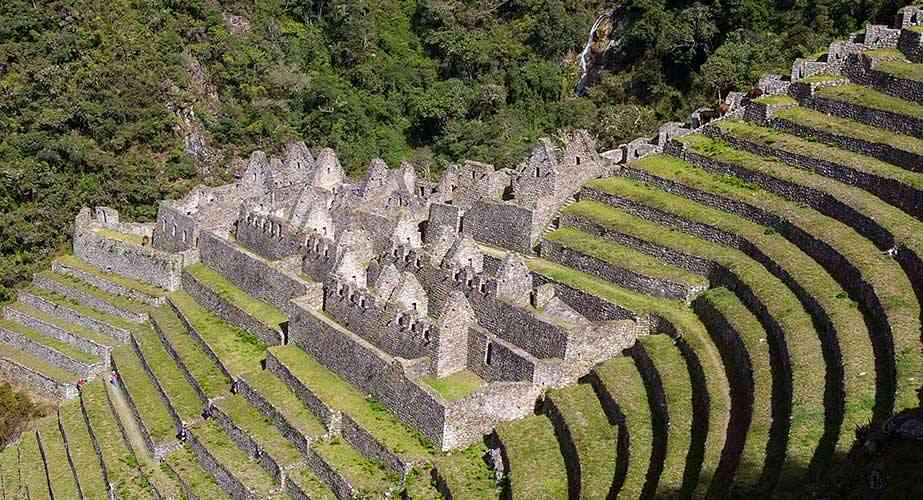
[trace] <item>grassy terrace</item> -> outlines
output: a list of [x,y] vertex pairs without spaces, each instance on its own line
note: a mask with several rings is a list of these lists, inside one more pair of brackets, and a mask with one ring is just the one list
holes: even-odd
[[[145,360],[162,387],[173,408],[181,419],[188,422],[196,419],[201,413],[203,405],[193,387],[189,384],[184,375],[161,341],[160,337],[152,332],[148,334],[135,336],[136,341]],[[161,306],[162,313],[173,314],[168,306]]]
[[149,327],[145,325],[131,322],[115,316],[103,313],[91,308],[78,303],[60,294],[32,286],[26,289],[27,292],[59,305],[73,310],[85,317],[108,324],[108,325],[134,333],[142,334],[148,331]]
[[432,467],[429,463],[424,466],[418,466],[413,468],[406,476],[404,483],[404,487],[401,493],[402,498],[417,499],[434,499],[443,498],[434,484],[432,477]]
[[[651,457],[653,442],[653,430],[647,390],[641,376],[631,357],[619,357],[607,361],[595,367],[593,371],[601,385],[600,389],[613,401],[618,405],[616,416],[625,423],[619,430],[628,434],[628,452],[626,458],[621,452],[618,457],[618,474],[616,478],[617,486],[621,485],[620,492],[626,498],[638,498],[644,490]],[[611,407],[607,411],[614,411]]]
[[179,358],[190,373],[192,377],[207,397],[213,398],[230,392],[230,381],[187,330],[180,319],[169,306],[152,309],[151,317],[159,326],[162,330],[165,338],[176,352]]
[[246,432],[259,443],[260,447],[276,460],[279,465],[284,467],[303,460],[300,451],[281,435],[270,419],[262,414],[240,395],[234,395],[217,402],[216,406],[232,420],[234,424]]
[[463,399],[478,389],[484,386],[486,382],[471,371],[466,369],[454,373],[445,377],[439,378],[432,376],[425,376],[420,380],[433,389],[448,401],[454,401]]
[[906,115],[913,118],[923,119],[923,106],[865,87],[854,84],[821,88],[816,91],[817,96],[833,100],[845,102],[873,109]]
[[288,481],[292,482],[312,500],[336,500],[336,496],[327,485],[320,481],[318,477],[306,467],[299,467],[288,471]]
[[38,273],[37,275],[54,281],[68,288],[82,292],[107,303],[121,310],[139,314],[146,314],[148,310],[149,305],[133,301],[125,297],[113,294],[99,289],[77,278],[66,275],[59,274],[49,270]]
[[273,479],[259,464],[238,448],[230,438],[215,422],[207,421],[202,425],[190,430],[191,432],[213,458],[223,466],[251,492],[257,498],[276,498],[280,496],[274,491],[279,487]]
[[126,346],[112,351],[113,361],[118,370],[120,381],[127,391],[150,435],[151,440],[157,445],[172,441],[176,433],[175,425],[168,408],[162,399],[156,387],[144,369],[141,361],[133,350]]
[[383,465],[365,457],[339,436],[328,440],[316,442],[311,449],[315,453],[340,474],[356,489],[356,498],[379,498],[400,480],[393,471],[385,469]]
[[81,487],[85,499],[102,500],[108,499],[107,486],[102,472],[102,468],[87,427],[79,402],[75,400],[62,404],[59,410],[59,421],[64,431],[77,479]]
[[895,55],[900,57],[904,60],[890,60],[878,61],[874,64],[873,69],[886,73],[894,77],[902,79],[918,81],[923,81],[923,64],[912,63],[904,58],[902,53],[894,49]]
[[201,283],[207,286],[223,299],[236,306],[268,327],[278,330],[280,324],[287,321],[287,317],[279,310],[271,305],[252,297],[215,271],[202,264],[198,263],[184,268],[188,273]]
[[85,272],[104,280],[131,290],[139,292],[152,297],[162,297],[166,295],[166,291],[158,287],[114,273],[104,271],[72,255],[69,254],[58,257],[56,261],[64,266]]
[[379,402],[367,397],[295,345],[271,347],[270,350],[274,356],[302,383],[329,406],[346,414],[393,452],[408,460],[429,460],[433,454],[432,444],[420,433],[409,428],[399,421]]
[[20,477],[18,455],[18,444],[14,443],[4,448],[0,453],[0,478],[5,494],[5,498],[19,499],[26,494],[20,495]]
[[310,438],[320,437],[326,433],[324,426],[304,405],[291,391],[287,385],[270,372],[266,371],[260,371],[247,374],[241,378],[282,414],[286,421],[304,435]]
[[169,294],[170,300],[186,317],[194,329],[204,341],[215,353],[229,372],[234,377],[259,369],[261,361],[264,359],[267,346],[261,339],[230,324],[218,318],[197,304],[191,296],[184,292],[180,291]]
[[669,419],[667,442],[667,451],[663,470],[658,485],[658,497],[666,498],[682,489],[684,465],[691,445],[691,428],[693,411],[692,402],[692,386],[688,370],[681,353],[670,336],[660,334],[643,337],[638,339],[651,359],[662,383]]
[[201,467],[193,454],[188,447],[184,447],[169,454],[165,459],[165,463],[173,470],[180,480],[183,483],[190,489],[195,496],[201,499],[228,499],[230,498],[223,490]]
[[554,231],[546,236],[546,240],[552,241],[574,251],[584,254],[644,276],[667,281],[692,287],[707,287],[708,283],[703,277],[665,263],[660,260],[642,253],[629,247],[621,245],[603,237],[599,237],[585,233],[577,229],[565,227]]
[[923,140],[874,127],[858,122],[822,113],[803,107],[794,107],[779,110],[774,113],[776,117],[807,127],[842,136],[850,137],[877,144],[884,144],[916,154],[923,155]]
[[109,480],[116,494],[123,498],[153,498],[153,492],[147,479],[141,474],[137,460],[125,441],[109,405],[105,382],[99,379],[91,383],[84,385],[81,391],[83,406],[91,428],[101,451],[102,459],[107,468]]
[[26,352],[18,350],[5,344],[0,344],[0,358],[4,358],[8,359],[42,374],[57,382],[66,384],[75,382],[79,378],[77,374],[62,369]]
[[701,322],[685,305],[677,301],[654,298],[617,287],[605,280],[541,259],[535,258],[526,261],[531,271],[626,308],[639,315],[656,314],[671,323],[696,355],[703,368],[704,388],[710,400],[707,437],[694,436],[696,447],[705,449],[697,491],[703,495],[708,488],[713,473],[717,467],[723,446],[729,417],[730,401],[728,383],[720,354]]
[[512,499],[559,498],[568,498],[568,487],[565,463],[555,436],[552,424],[548,418],[542,415],[534,415],[512,422],[503,422],[497,426],[496,432],[504,447],[509,464],[508,472]]
[[51,495],[46,475],[46,471],[35,432],[28,432],[22,435],[19,445],[20,474],[22,485],[27,489],[29,500],[51,500]]
[[611,425],[592,387],[587,384],[579,384],[563,389],[550,390],[546,395],[554,404],[579,457],[580,479],[580,498],[604,498],[608,495],[615,475],[618,434],[618,428]]
[[76,336],[96,343],[103,346],[114,347],[120,345],[118,341],[112,337],[97,332],[77,324],[66,321],[46,313],[22,302],[15,302],[6,306],[39,320],[49,323],[59,328],[67,331]]
[[98,235],[108,239],[112,239],[139,246],[143,246],[143,237],[135,234],[127,233],[105,228],[102,228],[95,231]]
[[[567,213],[674,251],[712,260],[735,273],[752,291],[785,333],[790,357],[793,383],[793,406],[802,409],[794,430],[791,452],[798,463],[809,463],[815,448],[824,431],[824,407],[825,371],[818,368],[826,365],[822,346],[808,313],[791,290],[781,281],[759,264],[740,252],[634,216],[620,209],[592,201],[583,201],[566,208]],[[755,346],[765,352],[766,343]]]
[[480,442],[465,449],[451,451],[434,459],[434,465],[438,472],[445,482],[447,487],[452,493],[453,498],[476,499],[495,499],[499,497],[500,493],[495,481],[495,473],[487,465],[483,458],[488,451],[485,445]]
[[[897,263],[852,229],[807,207],[773,196],[768,192],[757,188],[748,198],[757,206],[766,206],[771,203],[771,210],[780,213],[816,237],[835,239],[834,246],[863,272],[864,278],[872,283],[888,314],[893,332],[897,365],[912,368],[907,372],[898,374],[898,409],[916,406],[915,385],[911,379],[923,371],[923,355],[920,351],[920,308],[908,279]],[[725,144],[698,135],[682,137],[696,151],[709,157],[817,190],[843,202],[872,219],[893,234],[896,240],[923,256],[923,224],[901,211],[882,202],[866,192],[820,176],[789,167],[783,163],[732,150]],[[890,271],[888,278],[876,279],[865,272],[870,266]],[[732,189],[733,195],[740,192]]]
[[757,98],[752,102],[768,106],[797,106],[798,101],[787,95],[767,95]]
[[812,84],[825,83],[844,79],[844,77],[835,75],[823,74],[816,74],[803,79],[802,81],[806,83]]
[[923,174],[904,169],[868,156],[829,146],[816,142],[807,140],[773,129],[763,127],[739,120],[720,120],[716,126],[720,131],[730,136],[775,149],[840,164],[854,169],[858,171],[896,181],[916,189],[923,189]]
[[79,498],[78,486],[69,462],[68,453],[65,443],[58,426],[58,419],[50,416],[39,423],[38,431],[42,444],[49,481],[54,498]]
[[32,329],[8,320],[0,319],[0,327],[22,336],[37,344],[41,345],[71,358],[86,364],[94,364],[100,362],[99,359],[75,348],[71,345],[65,342],[43,335]]
[[[858,310],[840,286],[818,264],[773,230],[727,212],[704,206],[682,197],[647,187],[627,179],[613,178],[597,183],[596,187],[659,210],[743,236],[776,262],[791,270],[799,283],[827,312],[835,329],[842,356],[846,402],[846,412],[837,448],[845,454],[853,439],[852,429],[868,422],[869,409],[875,405],[875,367],[870,335]],[[900,279],[907,280],[902,274],[895,274],[893,263],[881,255],[862,253],[875,251],[874,247],[847,227],[833,220],[820,217],[813,211],[781,200],[769,193],[755,194],[747,190],[734,191],[723,176],[713,176],[671,157],[653,156],[633,163],[634,167],[706,191],[758,204],[791,218],[802,227],[832,244],[858,267],[875,288],[886,309],[898,309],[889,313],[893,320],[904,314],[908,304],[900,293]]]
[[770,441],[770,427],[772,423],[772,401],[773,397],[771,355],[769,351],[767,334],[756,318],[752,315],[734,294],[724,287],[707,291],[701,298],[708,301],[726,320],[745,347],[750,359],[753,389],[752,414],[745,444],[735,478],[735,488],[744,490],[757,485],[766,459],[767,445]]

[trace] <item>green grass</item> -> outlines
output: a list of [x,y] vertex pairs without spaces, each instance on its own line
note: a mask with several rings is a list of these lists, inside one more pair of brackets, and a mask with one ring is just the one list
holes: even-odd
[[45,419],[38,424],[38,431],[42,446],[50,485],[55,498],[79,498],[77,482],[70,465],[67,449],[59,428],[57,416],[52,416]]
[[323,425],[290,390],[287,385],[270,372],[266,371],[259,371],[242,376],[246,383],[270,403],[275,409],[281,413],[287,422],[300,432],[309,438],[316,438],[325,434],[326,430]]
[[910,31],[918,33],[923,33],[923,25],[916,25],[909,28],[906,28]]
[[667,447],[663,470],[658,485],[658,497],[668,497],[671,493],[680,491],[682,487],[684,466],[691,442],[691,427],[693,411],[692,402],[692,388],[690,376],[684,360],[673,339],[666,335],[643,336],[638,339],[652,361],[662,383],[669,419]]
[[21,488],[18,453],[18,444],[11,444],[0,450],[0,477],[5,494],[5,498],[10,498],[14,499],[25,498],[25,492],[20,493],[20,486]]
[[77,324],[66,321],[46,313],[45,312],[21,302],[14,302],[7,306],[31,317],[51,324],[76,336],[96,343],[103,346],[112,347],[120,345],[118,341],[112,337],[94,331]]
[[442,498],[432,479],[432,466],[428,464],[415,466],[406,476],[402,493],[402,498],[408,498],[412,500],[419,499],[435,499]]
[[37,275],[54,281],[68,288],[82,292],[122,310],[137,314],[146,314],[150,305],[133,301],[125,297],[117,295],[104,291],[93,286],[86,282],[68,275],[59,274],[49,270],[38,273]]
[[328,440],[318,442],[311,446],[313,451],[336,470],[340,474],[356,489],[358,498],[377,498],[390,489],[392,485],[397,483],[399,478],[394,472],[386,469],[380,464],[363,456],[351,446],[339,437]]
[[108,239],[112,239],[139,246],[143,246],[143,237],[138,235],[127,233],[105,228],[102,228],[95,231],[98,235]]
[[271,492],[279,486],[275,481],[259,464],[238,448],[228,435],[214,421],[206,421],[205,423],[190,430],[193,435],[207,450],[210,455],[223,466],[251,492],[257,498],[273,498],[277,496]]
[[628,436],[628,457],[618,455],[619,469],[625,471],[619,494],[627,498],[638,498],[643,491],[650,463],[653,441],[652,416],[650,412],[648,394],[643,380],[632,358],[628,357],[617,357],[596,366],[593,370],[601,385],[601,389],[618,405],[617,411],[623,417]]
[[923,64],[912,63],[906,60],[901,53],[895,50],[898,56],[902,58],[902,61],[885,60],[886,61],[877,61],[874,65],[872,69],[886,73],[900,79],[919,81],[923,81]]
[[644,276],[667,281],[692,287],[708,287],[707,279],[671,265],[626,246],[620,245],[603,237],[599,237],[585,233],[577,229],[566,227],[554,231],[546,236],[546,240],[554,242],[574,251],[584,254]]
[[864,141],[876,144],[883,144],[923,156],[923,140],[874,127],[858,122],[822,113],[804,107],[795,107],[778,110],[774,116],[807,127],[842,136],[851,137]]
[[268,327],[278,330],[280,324],[287,321],[287,317],[280,310],[269,304],[252,297],[215,271],[202,264],[198,263],[184,268],[188,273],[201,283],[207,286],[219,296],[225,300],[236,306]]
[[823,74],[816,74],[803,79],[802,81],[806,83],[812,84],[823,83],[840,80],[844,80],[844,77],[835,75]]
[[918,119],[923,119],[923,106],[865,87],[854,84],[847,84],[838,86],[822,88],[816,91],[817,96],[834,100],[846,102],[878,110],[902,114]]
[[271,420],[254,407],[240,395],[234,395],[217,402],[216,406],[222,411],[233,421],[235,425],[243,430],[259,444],[261,449],[268,453],[281,467],[286,467],[303,459],[301,452],[282,436]]
[[27,488],[29,500],[51,500],[51,495],[46,475],[46,470],[41,453],[35,432],[28,432],[22,435],[19,445],[20,459],[20,471],[22,484]]
[[776,130],[763,127],[739,120],[722,120],[716,126],[723,133],[733,137],[745,140],[774,149],[794,153],[816,159],[840,164],[868,174],[891,179],[917,189],[923,189],[923,174],[907,170],[865,155],[855,153],[808,140]]
[[293,482],[304,493],[312,500],[336,500],[335,494],[310,470],[306,467],[299,467],[288,471],[288,480]]
[[567,498],[568,494],[567,475],[563,456],[557,442],[551,421],[543,415],[533,415],[511,422],[503,422],[497,426],[496,432],[505,449],[509,464],[508,472],[512,499]]
[[189,488],[199,499],[228,499],[230,498],[216,482],[201,467],[193,454],[188,447],[184,447],[171,453],[165,458],[165,462],[174,472]]
[[786,95],[766,95],[758,98],[753,101],[754,103],[761,104],[768,106],[797,106],[798,101],[793,98]]
[[108,500],[107,486],[102,472],[102,468],[86,424],[79,402],[75,400],[62,404],[59,410],[59,419],[65,434],[78,482],[85,499],[102,500]]
[[136,353],[130,347],[126,346],[112,351],[112,357],[118,371],[120,381],[126,389],[155,445],[159,445],[175,440],[176,429],[175,424],[168,409],[156,387],[149,377]]
[[95,309],[85,306],[57,293],[35,287],[30,287],[24,290],[34,295],[45,299],[49,301],[73,310],[83,316],[129,332],[139,333],[144,333],[148,328],[148,326],[131,322],[115,316],[101,312]]
[[79,362],[92,365],[100,362],[99,359],[75,348],[71,345],[65,342],[43,335],[36,331],[17,323],[4,319],[0,319],[0,327],[22,336],[36,343],[58,352]]
[[179,291],[170,294],[170,300],[181,310],[197,333],[218,357],[229,372],[234,377],[256,370],[260,369],[260,363],[264,359],[267,346],[261,339],[218,318],[197,304],[193,298],[184,292]]
[[407,427],[389,412],[380,402],[367,397],[306,353],[295,346],[278,346],[270,349],[273,355],[300,381],[325,403],[349,416],[391,451],[408,460],[428,460],[433,454],[432,444],[420,433]]
[[435,458],[432,462],[454,498],[477,499],[497,499],[500,493],[493,470],[489,468],[483,458],[488,451],[484,443],[477,443],[465,449],[450,451]]
[[78,375],[51,364],[37,357],[4,344],[0,344],[0,358],[6,358],[42,374],[56,382],[66,384],[75,382],[79,377]]
[[437,378],[433,376],[428,376],[422,377],[421,381],[429,386],[433,389],[448,401],[455,401],[463,399],[478,389],[484,386],[486,382],[469,370],[465,369],[441,378]]
[[230,392],[230,381],[187,330],[179,318],[168,304],[152,310],[151,317],[160,327],[167,341],[172,347],[199,387],[207,397],[214,398]]
[[[161,341],[160,337],[151,332],[148,334],[135,337],[144,358],[151,370],[163,389],[173,408],[182,420],[187,422],[195,420],[202,412],[203,404],[195,391],[189,383]],[[169,306],[160,306],[165,310]],[[163,311],[169,314],[173,311]]]
[[104,271],[72,255],[68,254],[57,258],[56,261],[67,267],[79,270],[93,275],[101,279],[134,291],[153,297],[162,297],[166,295],[166,291],[158,287],[114,273]]
[[553,403],[558,412],[577,453],[580,470],[580,497],[585,498],[603,498],[607,496],[615,473],[618,429],[610,424],[598,398],[592,387],[587,384],[577,384],[566,388],[549,390],[546,395]]

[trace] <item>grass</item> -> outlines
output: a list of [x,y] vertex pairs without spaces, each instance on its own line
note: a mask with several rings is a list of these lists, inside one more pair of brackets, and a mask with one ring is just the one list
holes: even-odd
[[92,365],[100,362],[99,359],[75,348],[72,345],[52,337],[45,336],[30,328],[8,320],[0,319],[0,327],[22,336],[37,344],[58,352],[64,355],[82,363]]
[[382,465],[363,456],[351,446],[338,436],[329,440],[317,442],[312,446],[312,450],[347,480],[356,491],[356,498],[377,498],[390,489],[391,485],[399,482],[396,474],[392,471],[385,469]]
[[170,299],[182,312],[190,323],[192,327],[209,347],[218,357],[231,375],[235,377],[259,369],[261,362],[265,357],[267,345],[259,338],[224,321],[215,316],[197,304],[193,298],[184,292],[178,291],[169,295]]
[[401,498],[408,498],[412,500],[421,499],[434,499],[443,498],[436,487],[432,478],[432,467],[429,463],[414,467],[405,477],[403,492],[401,492]]
[[38,430],[42,445],[49,482],[54,498],[79,498],[77,482],[70,465],[67,449],[59,428],[57,416],[53,416],[45,419],[39,423]]
[[261,413],[240,395],[234,395],[219,401],[216,405],[222,411],[233,421],[235,425],[243,430],[259,444],[261,449],[268,453],[282,467],[286,467],[303,459],[300,451],[296,448],[284,437],[280,433],[271,420]]
[[102,346],[113,347],[120,345],[120,342],[113,338],[77,324],[69,322],[46,313],[45,312],[21,302],[14,302],[7,306],[26,315],[50,324],[68,332],[76,336],[93,342]]
[[18,451],[18,444],[11,444],[0,450],[0,477],[5,494],[5,498],[10,498],[17,499],[26,497],[24,490],[20,495],[20,477]]
[[201,468],[192,452],[185,445],[183,448],[171,453],[165,458],[165,462],[191,491],[197,498],[206,499],[228,499],[230,498],[216,482]]
[[898,61],[890,60],[876,61],[872,69],[886,73],[900,79],[919,81],[923,81],[923,64],[912,63],[906,60],[901,53],[895,50],[898,56],[904,60]]
[[59,419],[65,435],[76,475],[85,499],[102,500],[108,500],[107,486],[102,472],[102,468],[87,427],[79,401],[72,401],[62,404],[59,410]]
[[918,119],[923,119],[923,106],[865,87],[854,84],[821,88],[816,91],[817,96],[834,100],[846,102],[873,109],[906,115]]
[[794,153],[816,159],[840,164],[868,174],[891,179],[917,189],[923,189],[923,174],[907,170],[865,155],[855,153],[808,140],[776,130],[763,127],[739,120],[721,120],[716,126],[722,133],[774,149]]
[[214,421],[206,421],[205,423],[191,430],[191,432],[213,458],[223,466],[251,492],[257,498],[276,498],[272,491],[279,486],[275,481],[259,464],[238,448],[228,435]]
[[306,386],[320,399],[333,408],[339,410],[351,418],[394,453],[406,459],[415,461],[429,459],[433,453],[433,446],[422,434],[407,427],[389,412],[380,402],[367,397],[306,353],[295,346],[277,346],[269,350],[300,382]]
[[567,475],[563,456],[557,442],[551,421],[543,415],[533,415],[511,422],[503,422],[497,426],[496,432],[504,447],[509,464],[508,476],[513,499],[549,498],[567,498],[568,492]]
[[669,421],[667,432],[667,451],[664,462],[664,468],[658,484],[658,498],[666,498],[682,489],[684,466],[691,444],[693,406],[692,405],[692,382],[682,354],[676,346],[674,340],[665,334],[644,336],[638,339],[650,358],[661,380]]
[[291,481],[312,500],[336,500],[335,494],[310,470],[306,467],[299,467],[288,471],[288,480]]
[[433,389],[448,401],[455,401],[463,399],[486,384],[484,380],[469,370],[465,369],[441,378],[437,378],[433,376],[426,376],[421,378],[421,381]]
[[174,440],[176,432],[175,424],[168,409],[137,355],[130,347],[126,346],[112,351],[113,362],[117,367],[120,381],[126,389],[155,445],[161,444]]
[[60,294],[35,287],[30,287],[25,290],[27,292],[74,311],[83,316],[107,324],[111,326],[132,333],[143,333],[149,328],[145,325],[131,322],[118,317],[101,312],[89,307],[76,302]]
[[151,318],[157,323],[166,339],[203,393],[210,399],[230,392],[230,381],[187,330],[179,318],[168,304],[151,310]]
[[146,314],[148,310],[149,306],[146,304],[133,301],[125,297],[110,293],[97,288],[80,279],[67,275],[59,274],[49,270],[38,273],[37,275],[56,282],[68,288],[82,292],[122,310],[137,314]]
[[841,136],[850,137],[875,144],[887,145],[923,156],[923,140],[874,127],[858,122],[822,113],[804,107],[794,107],[779,110],[775,113],[775,117],[793,122],[800,125]]
[[845,79],[841,76],[825,74],[817,74],[805,78],[801,81],[806,83],[813,84],[823,83],[835,81]]
[[623,471],[620,495],[626,498],[638,498],[644,489],[650,462],[653,443],[653,429],[647,390],[643,380],[632,358],[628,357],[617,357],[596,366],[593,370],[601,385],[601,389],[618,405],[618,409],[608,408],[608,412],[617,411],[616,415],[622,419],[628,436],[628,457],[623,456],[620,452],[618,458],[618,470]]
[[290,390],[287,385],[270,372],[266,371],[260,371],[245,375],[242,379],[271,404],[276,410],[280,412],[287,422],[308,438],[316,438],[325,434],[326,430],[323,425]]
[[23,434],[20,440],[19,447],[20,472],[22,484],[28,490],[28,496],[30,500],[51,500],[51,495],[46,475],[46,470],[41,453],[35,432],[28,432]]
[[56,261],[66,267],[76,269],[95,276],[101,279],[131,290],[153,297],[162,297],[166,295],[166,291],[158,287],[114,273],[104,271],[70,254],[57,257]]
[[618,429],[611,425],[592,387],[587,384],[577,384],[563,389],[549,390],[546,397],[550,398],[558,412],[572,442],[576,449],[580,470],[580,497],[585,498],[605,498],[609,492],[615,473]]
[[4,344],[0,344],[0,358],[6,358],[19,364],[42,374],[56,382],[64,384],[74,383],[79,377],[78,375],[51,364],[37,357]]
[[576,229],[566,227],[551,232],[545,239],[559,244],[569,249],[592,257],[641,275],[693,287],[707,287],[708,283],[705,278],[673,266],[626,246],[620,245],[608,239],[588,234]]
[[108,239],[116,240],[138,246],[143,246],[143,237],[135,234],[127,233],[105,228],[102,228],[95,231],[98,235]]
[[496,483],[494,471],[488,467],[483,458],[488,451],[486,446],[482,443],[477,443],[464,449],[451,451],[436,457],[433,461],[434,466],[444,481],[453,498],[476,499],[495,499],[499,497],[499,489]]
[[81,398],[90,427],[100,448],[102,460],[106,465],[109,480],[115,492],[122,498],[151,498],[153,494],[150,484],[140,471],[137,460],[126,443],[111,411],[104,381],[99,379],[83,386],[81,390]]
[[[135,337],[142,355],[164,391],[173,409],[183,421],[193,421],[202,413],[203,403],[163,344],[159,336],[152,332],[148,334]],[[160,307],[166,309],[168,305]]]
[[197,280],[208,287],[223,299],[233,304],[268,327],[279,331],[280,324],[286,322],[288,318],[280,310],[269,304],[252,297],[215,271],[199,262],[184,269]]
[[798,101],[791,97],[786,95],[766,95],[758,98],[753,101],[755,103],[770,106],[797,106]]

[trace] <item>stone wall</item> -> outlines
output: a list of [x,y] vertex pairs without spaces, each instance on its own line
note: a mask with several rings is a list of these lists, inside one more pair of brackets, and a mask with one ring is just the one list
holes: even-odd
[[0,358],[0,376],[9,380],[15,381],[27,386],[36,392],[52,398],[63,399],[72,399],[78,396],[78,392],[76,386],[72,383],[63,383],[55,381],[41,373],[33,370],[8,358]]
[[870,108],[847,102],[825,98],[819,95],[800,99],[801,104],[821,112],[856,121],[901,134],[919,138],[923,138],[923,119],[912,117],[902,113]]
[[201,466],[217,483],[224,491],[229,493],[233,498],[242,499],[249,499],[256,498],[239,480],[218,461],[198,439],[194,432],[189,432],[187,438],[187,443]]
[[897,47],[911,62],[918,63],[923,63],[923,33],[906,29],[901,32],[898,42]]
[[280,217],[252,212],[247,212],[242,214],[238,221],[236,231],[236,239],[241,244],[262,257],[269,260],[278,260],[298,254],[304,246],[306,234],[297,230],[286,220]]
[[18,300],[41,311],[64,320],[101,333],[122,342],[128,342],[131,336],[130,332],[124,329],[112,326],[108,324],[84,315],[78,311],[68,307],[62,306],[38,296],[27,292],[20,292],[18,295]]
[[910,79],[896,77],[895,75],[874,69],[874,63],[871,57],[860,54],[851,54],[848,58],[843,72],[852,82],[872,88],[886,94],[915,103],[923,103],[923,82]]
[[104,367],[108,365],[111,348],[76,335],[53,324],[31,316],[9,306],[5,306],[3,314],[5,319],[21,324],[44,335],[69,344],[81,351],[88,354],[99,358]]
[[109,280],[98,275],[84,271],[78,268],[70,266],[58,260],[52,261],[52,270],[56,273],[72,277],[80,280],[108,293],[128,298],[132,300],[154,306],[159,306],[165,304],[165,298],[150,295]]
[[52,278],[40,275],[36,275],[33,279],[33,283],[36,287],[53,292],[69,299],[77,303],[103,313],[123,319],[127,321],[140,324],[145,322],[148,318],[147,314],[126,309],[110,302],[96,295],[77,287],[73,287]]
[[5,326],[0,326],[0,339],[3,343],[40,359],[52,365],[76,374],[83,378],[92,378],[103,370],[104,366],[99,362],[88,364],[59,351],[48,347],[33,340]]
[[531,229],[533,225],[533,210],[506,203],[481,200],[475,203],[462,217],[462,232],[471,235],[475,240],[492,245],[525,253],[530,253],[535,242]]

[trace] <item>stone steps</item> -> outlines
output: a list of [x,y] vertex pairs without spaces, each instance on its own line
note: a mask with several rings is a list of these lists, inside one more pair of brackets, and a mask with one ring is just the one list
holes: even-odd
[[133,301],[153,306],[165,305],[166,290],[114,273],[102,270],[72,255],[64,255],[54,260],[52,264],[52,271],[85,282],[94,287],[108,293],[126,298]]
[[239,449],[229,435],[215,422],[209,420],[196,427],[188,430],[187,442],[202,468],[209,473],[220,486],[234,498],[266,499],[283,497],[279,484],[262,468],[258,462]]
[[618,429],[610,423],[592,387],[586,384],[577,384],[566,388],[550,390],[546,393],[544,403],[544,413],[552,421],[567,470],[569,498],[604,498],[609,494],[615,475],[618,434]]
[[513,499],[556,498],[568,498],[568,481],[565,461],[557,442],[552,422],[545,415],[532,415],[516,421],[500,423],[495,431],[496,439],[502,454],[507,481],[504,487],[504,497]]
[[164,462],[176,476],[187,498],[191,500],[219,500],[231,498],[201,467],[188,446],[184,446],[166,457]]
[[[900,265],[903,258],[898,250],[897,263],[849,226],[807,207],[791,203],[753,185],[729,183],[727,177],[706,172],[669,157],[653,156],[637,162],[622,170],[622,174],[653,188],[659,188],[709,207],[730,213],[764,226],[764,230],[769,234],[777,233],[817,262],[847,293],[849,298],[857,303],[870,332],[875,352],[876,370],[876,414],[880,417],[890,412],[896,397],[898,408],[916,405],[912,381],[920,369],[914,368],[918,354],[920,311],[918,301],[907,301],[917,292]],[[903,374],[896,375],[902,388],[895,392],[894,366],[900,366]],[[902,347],[892,350],[891,338]]]
[[141,324],[147,321],[147,306],[133,302],[122,297],[105,292],[94,287],[85,282],[67,275],[58,274],[52,271],[43,271],[35,275],[33,279],[34,286],[60,295],[78,304],[131,323]]
[[80,495],[78,485],[65,442],[60,430],[57,415],[45,419],[39,423],[36,433],[44,461],[49,483],[53,497],[57,499],[70,498],[79,498]]
[[84,378],[91,378],[104,370],[105,366],[100,359],[75,348],[71,345],[55,338],[46,336],[37,331],[25,326],[5,319],[0,319],[0,340],[9,346],[28,353],[43,360],[47,363],[69,372],[75,373]]
[[66,443],[82,498],[86,500],[103,500],[108,499],[108,484],[105,478],[101,463],[88,430],[86,420],[78,400],[61,405],[59,409],[58,416],[64,439]]
[[690,272],[662,262],[625,245],[592,235],[571,227],[565,227],[550,234],[548,238],[542,241],[541,254],[543,258],[592,274],[612,282],[619,286],[641,293],[658,297],[687,301],[708,287],[707,280]]

